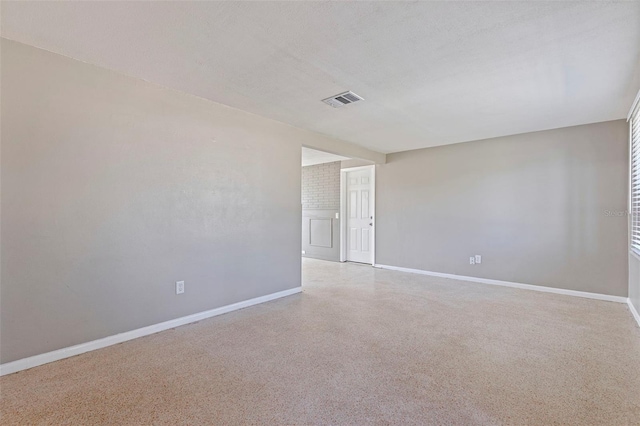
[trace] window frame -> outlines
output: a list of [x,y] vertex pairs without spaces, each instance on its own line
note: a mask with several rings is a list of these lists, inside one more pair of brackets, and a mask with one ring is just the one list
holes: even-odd
[[[628,238],[629,252],[640,260],[640,90],[633,103],[627,118],[629,125],[629,182],[628,213],[629,217],[628,228],[629,233]],[[638,182],[634,193],[634,173],[639,175]],[[636,204],[636,209],[634,212],[634,197],[638,200]],[[634,227],[638,233],[634,240]],[[634,131],[635,133],[635,141],[634,138]]]

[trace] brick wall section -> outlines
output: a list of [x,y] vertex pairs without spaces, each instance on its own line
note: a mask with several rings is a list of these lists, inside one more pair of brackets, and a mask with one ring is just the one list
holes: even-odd
[[334,209],[338,210],[340,206],[340,178],[341,162],[335,162],[302,167],[302,209]]

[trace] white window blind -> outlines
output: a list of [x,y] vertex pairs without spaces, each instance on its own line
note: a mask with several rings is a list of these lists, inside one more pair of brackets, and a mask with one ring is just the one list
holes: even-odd
[[631,212],[631,233],[630,240],[631,250],[640,256],[640,101],[635,106],[635,108],[630,117],[631,153],[630,205]]

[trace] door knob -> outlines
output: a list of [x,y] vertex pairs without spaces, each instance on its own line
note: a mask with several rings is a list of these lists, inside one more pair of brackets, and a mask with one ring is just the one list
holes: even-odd
[[372,226],[374,224],[370,223],[369,225]]

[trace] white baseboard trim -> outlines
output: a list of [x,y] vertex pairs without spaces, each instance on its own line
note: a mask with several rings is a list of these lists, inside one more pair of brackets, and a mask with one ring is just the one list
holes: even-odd
[[640,327],[640,315],[631,301],[630,297],[628,300],[627,298],[627,303],[630,310],[639,327]]
[[302,292],[302,287],[294,288],[247,300],[221,307],[148,326],[115,335],[30,357],[6,363],[0,365],[0,376],[9,374],[84,353],[152,334],[234,311],[251,306],[298,293]]
[[482,278],[463,276],[451,274],[427,271],[423,270],[400,267],[379,264],[375,264],[377,268],[392,270],[411,273],[426,275],[457,280],[509,287],[536,291],[552,293],[593,299],[621,303],[627,303],[627,297],[606,295],[602,294],[563,289],[504,281]]

